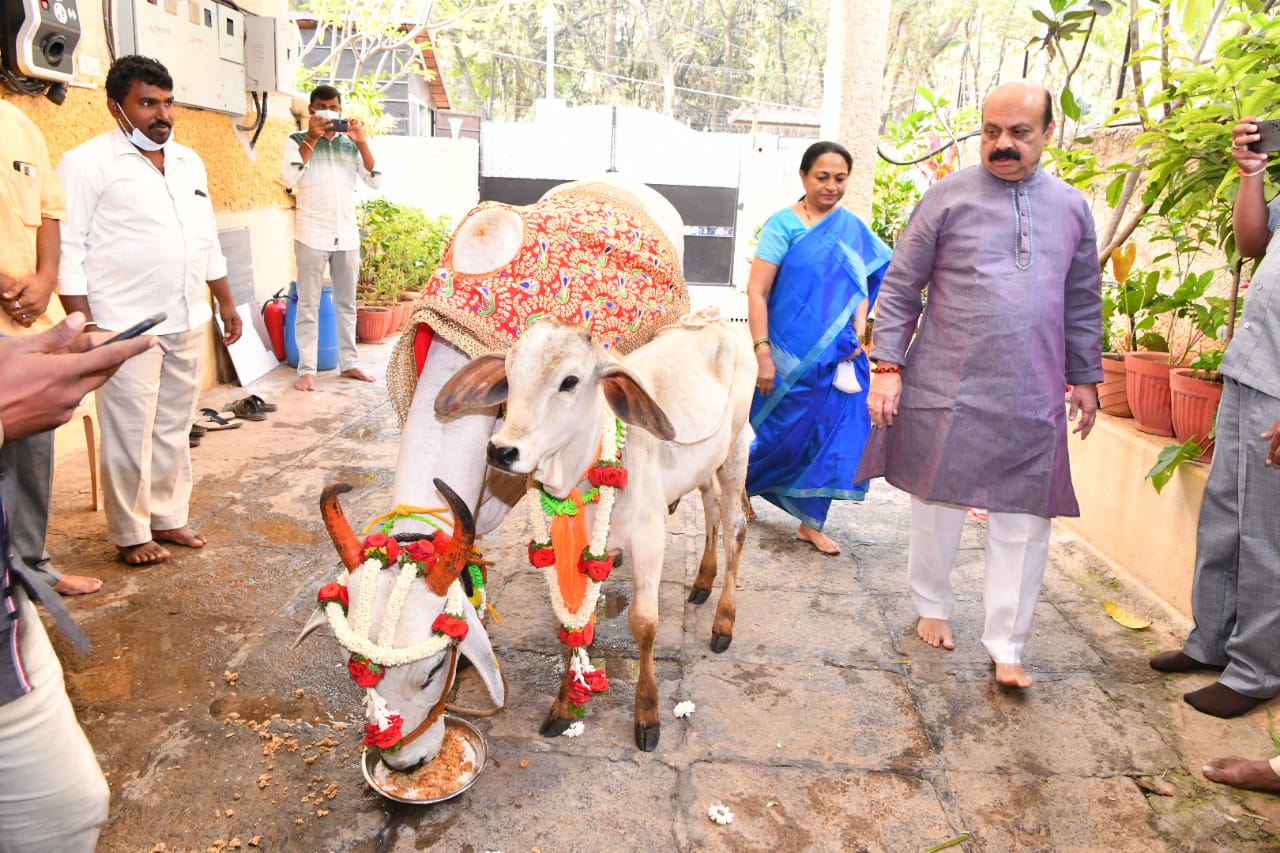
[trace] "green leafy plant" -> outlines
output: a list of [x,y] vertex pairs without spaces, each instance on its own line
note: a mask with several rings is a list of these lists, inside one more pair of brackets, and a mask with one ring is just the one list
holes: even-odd
[[361,237],[361,269],[357,288],[367,301],[388,303],[397,301],[402,290],[420,290],[435,272],[452,230],[448,217],[430,218],[419,208],[399,204],[383,199],[371,199],[361,203],[358,214]]

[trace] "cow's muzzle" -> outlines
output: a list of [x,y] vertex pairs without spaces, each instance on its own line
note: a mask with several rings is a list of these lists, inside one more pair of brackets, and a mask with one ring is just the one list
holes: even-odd
[[491,440],[487,446],[486,456],[489,464],[496,468],[506,471],[511,471],[519,458],[519,448],[514,446],[496,444]]

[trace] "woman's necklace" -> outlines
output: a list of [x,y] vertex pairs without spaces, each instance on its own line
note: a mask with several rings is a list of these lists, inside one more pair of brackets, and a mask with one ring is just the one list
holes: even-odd
[[806,227],[812,227],[813,223],[813,218],[809,211],[806,199],[802,198],[802,206],[805,216],[805,221]]

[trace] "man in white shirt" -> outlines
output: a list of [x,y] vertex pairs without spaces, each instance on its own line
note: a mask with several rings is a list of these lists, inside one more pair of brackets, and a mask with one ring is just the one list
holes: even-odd
[[167,317],[153,329],[160,344],[126,363],[95,395],[102,434],[101,462],[109,536],[126,562],[135,565],[159,563],[172,555],[162,543],[201,548],[207,540],[187,525],[192,484],[188,433],[203,379],[203,361],[210,310],[209,291],[216,297],[226,345],[240,338],[241,322],[232,302],[203,163],[195,152],[172,140],[174,106],[172,78],[161,63],[143,56],[124,56],[113,64],[106,79],[107,107],[119,128],[95,137],[64,154],[57,169],[68,199],[61,244],[60,297],[67,312],[81,311],[102,330],[121,331],[162,310]]
[[355,292],[360,260],[355,198],[357,178],[374,189],[382,183],[361,122],[353,119],[345,133],[336,131],[333,124],[341,115],[341,95],[333,86],[319,85],[310,94],[308,129],[287,136],[282,157],[282,179],[292,188],[296,198],[295,250],[297,269],[297,303],[295,335],[299,356],[296,390],[314,391],[318,357],[318,317],[325,264],[329,265],[336,314],[341,376],[371,382],[375,380],[357,366]]

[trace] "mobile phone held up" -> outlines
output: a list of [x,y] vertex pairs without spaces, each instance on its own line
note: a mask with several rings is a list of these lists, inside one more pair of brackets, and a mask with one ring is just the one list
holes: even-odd
[[111,338],[99,346],[103,346],[136,337],[144,333],[167,319],[167,314],[162,311],[139,322],[129,328],[115,335]]
[[1280,150],[1280,119],[1273,119],[1269,120],[1258,120],[1256,124],[1260,138],[1247,146],[1249,150],[1256,153],[1266,153]]
[[327,129],[333,132],[349,132],[349,120],[340,118],[330,120],[330,123]]

